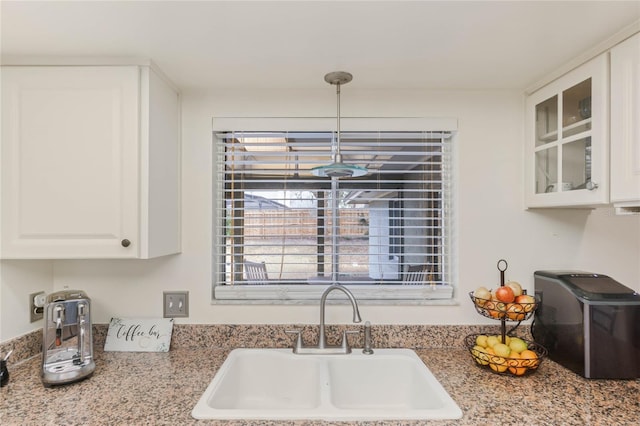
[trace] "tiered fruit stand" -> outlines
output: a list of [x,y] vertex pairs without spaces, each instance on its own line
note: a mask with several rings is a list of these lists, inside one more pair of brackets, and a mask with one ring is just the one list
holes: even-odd
[[[500,356],[494,353],[492,348],[486,348],[479,344],[478,336],[488,336],[481,334],[472,334],[465,337],[465,344],[477,365],[496,373],[523,376],[536,371],[542,361],[547,355],[547,350],[542,346],[534,342],[524,339],[519,339],[526,343],[527,349],[521,353],[525,356]],[[517,302],[502,302],[493,298],[489,299],[479,298],[475,296],[474,292],[470,292],[469,295],[477,312],[488,318],[499,320],[501,325],[500,335],[496,336],[500,343],[508,344],[512,338],[512,334],[522,321],[531,318],[538,306],[538,301],[534,296],[531,303]],[[500,275],[500,286],[505,287],[505,272],[508,266],[506,260],[500,259],[497,264]],[[518,322],[508,333],[506,327],[506,322]]]

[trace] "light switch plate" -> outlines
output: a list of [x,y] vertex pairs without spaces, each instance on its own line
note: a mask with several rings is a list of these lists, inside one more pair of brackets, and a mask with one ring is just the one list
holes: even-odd
[[189,315],[189,291],[167,291],[163,293],[163,318],[188,317]]

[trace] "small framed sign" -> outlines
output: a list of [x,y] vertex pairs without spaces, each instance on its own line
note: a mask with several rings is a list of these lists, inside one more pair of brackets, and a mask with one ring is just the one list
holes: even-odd
[[169,352],[173,323],[173,318],[112,318],[110,322],[104,349],[106,351],[137,352]]

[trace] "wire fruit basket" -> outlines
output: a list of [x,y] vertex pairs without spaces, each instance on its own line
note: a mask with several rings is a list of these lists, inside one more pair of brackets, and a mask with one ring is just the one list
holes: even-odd
[[528,319],[532,316],[536,309],[539,302],[534,298],[534,302],[529,303],[523,302],[519,302],[505,303],[493,300],[480,298],[474,296],[473,290],[469,295],[474,304],[476,311],[483,316],[494,319],[504,319],[512,321],[523,321]]
[[[471,354],[473,359],[479,367],[491,370],[496,373],[523,376],[530,374],[536,371],[548,353],[544,347],[528,340],[506,336],[507,338],[501,341],[501,336],[497,335],[476,334],[472,334],[465,337],[465,345]],[[494,352],[495,346],[490,346],[490,344],[483,346],[483,340],[490,340],[491,336],[504,346],[509,347],[510,339],[519,339],[526,345],[526,349],[519,352],[511,350],[507,356],[500,356]]]
[[[539,300],[523,292],[523,299],[515,298],[512,289],[507,291],[512,293],[510,298],[500,298],[506,302],[499,301],[498,290],[503,292],[507,290],[496,289],[496,300],[477,297],[471,291],[469,295],[476,310],[480,315],[501,321],[501,331],[499,335],[473,334],[466,336],[465,345],[470,352],[475,363],[479,366],[500,374],[511,374],[517,376],[525,376],[537,370],[542,361],[549,354],[544,347],[534,342],[510,335],[519,325],[521,321],[529,319],[537,309]],[[505,287],[505,272],[508,266],[506,260],[502,259],[498,261],[497,267],[500,273],[500,287]],[[518,322],[507,334],[506,327],[506,321]]]

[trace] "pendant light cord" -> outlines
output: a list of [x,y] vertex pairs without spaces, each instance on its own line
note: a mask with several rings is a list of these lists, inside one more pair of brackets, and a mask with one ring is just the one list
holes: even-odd
[[340,148],[341,136],[341,129],[340,122],[341,118],[340,103],[340,92],[341,92],[340,88],[341,84],[336,82],[337,106],[337,127],[336,148],[336,152],[333,159],[334,163],[342,163],[342,157]]
[[311,168],[311,174],[322,177],[334,177],[338,178],[355,177],[360,177],[369,173],[366,168],[352,164],[344,164],[342,161],[341,146],[340,148],[341,138],[341,133],[340,122],[341,118],[340,107],[340,94],[341,90],[340,86],[349,82],[352,80],[352,75],[346,72],[336,71],[325,75],[325,82],[336,86],[337,110],[337,130],[336,135],[331,137],[331,152],[332,164]]

